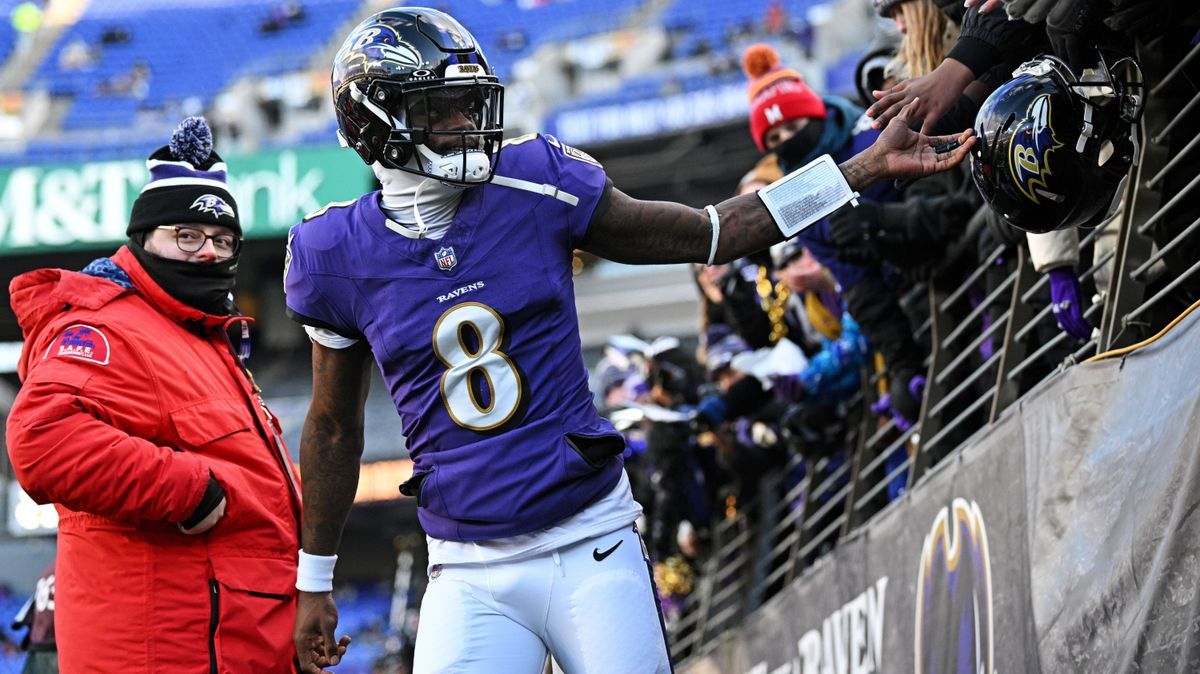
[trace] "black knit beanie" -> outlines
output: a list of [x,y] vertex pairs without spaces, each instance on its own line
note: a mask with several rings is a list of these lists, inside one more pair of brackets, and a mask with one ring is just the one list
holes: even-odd
[[126,235],[150,231],[161,225],[192,224],[220,225],[230,228],[240,237],[242,233],[237,205],[226,183],[226,165],[213,149],[212,134],[206,120],[201,117],[190,117],[183,120],[173,134],[169,144],[158,149],[146,160],[151,179],[134,202]]

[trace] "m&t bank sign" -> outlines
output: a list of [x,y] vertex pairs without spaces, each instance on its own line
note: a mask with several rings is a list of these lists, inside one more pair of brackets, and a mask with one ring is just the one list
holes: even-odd
[[[5,255],[114,246],[123,242],[131,206],[149,178],[143,159],[60,166],[27,166],[0,172],[0,255]],[[371,172],[351,150],[333,147],[266,152],[227,158],[230,188],[238,204],[242,227],[248,238],[282,237],[292,225],[329,202],[357,198],[370,187]]]

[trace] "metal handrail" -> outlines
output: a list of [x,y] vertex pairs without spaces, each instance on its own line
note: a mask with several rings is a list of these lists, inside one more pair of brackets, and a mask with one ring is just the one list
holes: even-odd
[[938,373],[936,381],[941,384],[948,378],[949,374],[955,371],[959,365],[975,354],[975,352],[984,341],[990,338],[1001,328],[1007,328],[1007,324],[1011,316],[1011,311],[1007,310],[1000,316],[996,318],[990,326],[980,333],[977,337],[964,347],[961,353],[957,356]]

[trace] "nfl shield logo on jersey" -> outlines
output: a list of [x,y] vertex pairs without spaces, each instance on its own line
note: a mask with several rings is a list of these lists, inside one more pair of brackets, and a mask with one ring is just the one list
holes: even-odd
[[452,247],[443,247],[435,252],[435,256],[439,269],[446,271],[452,270],[457,265],[457,260],[454,251]]

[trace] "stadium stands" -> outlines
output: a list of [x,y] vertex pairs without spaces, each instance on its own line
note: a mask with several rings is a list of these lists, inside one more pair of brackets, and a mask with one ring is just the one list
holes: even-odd
[[[268,32],[261,29],[273,3],[217,3],[159,2],[132,2],[94,3],[75,26],[65,33],[26,87],[49,86],[55,94],[73,96],[75,101],[63,124],[63,130],[106,128],[127,125],[140,109],[163,108],[193,97],[206,104],[234,79],[244,76],[264,77],[306,68],[315,49],[331,38],[331,28],[338,28],[353,15],[359,3],[347,0],[307,0],[302,17],[282,28]],[[61,57],[64,50],[77,39],[100,51],[91,67],[80,69],[66,68]]]
[[475,34],[502,79],[508,76],[514,63],[546,43],[575,40],[621,28],[645,0],[575,0],[568,2],[542,2],[515,13],[513,2],[484,2],[480,0],[452,0],[438,4]]
[[[58,107],[47,128],[15,150],[0,154],[0,165],[139,157],[148,149],[141,138],[160,135],[182,115],[214,111],[222,94],[241,81],[270,83],[288,73],[312,72],[312,91],[286,91],[289,96],[323,102],[320,87],[326,58],[350,22],[387,4],[357,0],[306,0],[298,3],[273,0],[118,0],[89,3],[77,22],[63,30],[23,85],[24,92],[49,91]],[[803,17],[819,0],[751,0],[735,3],[632,0],[446,0],[436,5],[452,14],[475,33],[502,79],[511,82],[517,63],[538,53],[544,47],[634,28],[611,46],[617,57],[641,27],[670,32],[669,47],[655,67],[602,80],[602,85],[563,92],[551,105],[577,109],[718,86],[737,79],[736,53],[747,41],[769,33],[804,44],[812,38]],[[256,143],[266,146],[327,144],[335,141],[331,116],[281,131],[277,122]],[[15,41],[7,21],[0,24],[0,52]],[[3,0],[0,10],[16,5],[15,0]]]
[[690,34],[690,40],[706,39],[716,48],[724,45],[729,34],[741,30],[754,30],[768,20],[768,15],[774,11],[782,12],[778,19],[780,31],[785,30],[789,15],[797,16],[813,5],[820,4],[818,0],[795,0],[785,3],[775,0],[744,0],[740,2],[716,3],[700,3],[677,0],[664,11],[660,19],[661,24],[669,30],[683,30]]
[[0,2],[0,63],[3,63],[9,57],[16,45],[17,35],[15,30],[8,19],[11,13],[18,3],[16,0],[4,0]]

